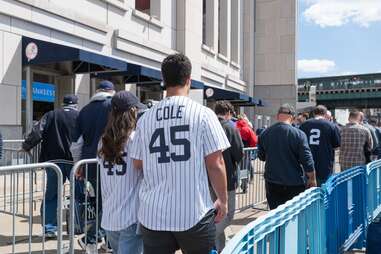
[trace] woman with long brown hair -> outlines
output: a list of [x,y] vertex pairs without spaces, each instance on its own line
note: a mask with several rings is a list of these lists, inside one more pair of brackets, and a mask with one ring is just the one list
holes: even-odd
[[142,240],[140,236],[136,234],[137,227],[138,195],[139,188],[142,177],[142,173],[138,170],[134,169],[132,161],[129,155],[129,146],[134,137],[134,133],[137,120],[137,111],[146,107],[139,102],[138,98],[129,92],[122,91],[115,94],[111,101],[112,107],[106,128],[100,142],[99,147],[98,159],[100,166],[101,187],[102,195],[102,205],[103,209],[101,222],[102,228],[106,230],[107,238],[110,243],[114,253],[142,253]]

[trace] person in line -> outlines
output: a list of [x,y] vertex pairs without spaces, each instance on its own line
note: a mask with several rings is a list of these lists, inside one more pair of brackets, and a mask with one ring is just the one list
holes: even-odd
[[372,140],[372,149],[370,153],[366,152],[366,161],[367,163],[371,162],[374,158],[374,156],[373,156],[376,152],[378,145],[379,147],[379,142],[378,137],[376,133],[376,129],[370,124],[368,122],[363,112],[360,112],[361,116],[361,124],[369,130],[371,134]]
[[[106,126],[108,120],[108,116],[111,110],[111,101],[112,97],[115,93],[114,84],[106,80],[99,83],[95,94],[87,105],[82,108],[77,119],[76,128],[74,138],[75,141],[72,145],[71,150],[75,159],[85,159],[96,158],[98,148],[98,144]],[[86,250],[89,253],[97,253],[97,244],[96,239],[100,240],[104,235],[104,231],[100,227],[101,223],[98,223],[98,228],[96,228],[96,222],[90,225],[87,231],[87,235],[77,240],[82,249]],[[86,177],[86,172],[78,172],[78,177],[81,178],[85,177],[90,183],[94,191],[95,198],[98,203],[98,218],[101,218],[102,209],[101,194],[101,189],[99,186],[99,172],[97,172],[97,166],[93,164],[89,164]]]
[[334,169],[333,169],[335,157],[335,149],[340,146],[340,131],[337,126],[332,123],[325,117],[327,114],[327,109],[324,105],[319,105],[313,110],[314,118],[308,120],[298,127],[307,135],[307,139],[313,156],[316,173],[317,185],[320,187],[333,173]]
[[292,124],[293,126],[299,128],[299,126],[309,119],[309,114],[307,113],[299,113],[297,117],[296,116]]
[[261,135],[258,146],[258,158],[266,163],[264,176],[265,180],[266,196],[270,209],[274,209],[280,205],[291,199],[308,188],[317,186],[313,158],[307,140],[305,133],[291,125],[295,114],[294,108],[288,104],[284,104],[279,108],[277,116],[278,122],[266,129]]
[[[70,173],[73,162],[72,155],[70,151],[70,147],[75,129],[76,120],[78,116],[78,111],[77,107],[78,99],[75,95],[66,95],[63,99],[63,107],[48,112],[34,125],[32,130],[22,144],[23,151],[29,151],[41,142],[41,146],[39,162],[45,162],[47,161],[56,162],[61,170],[63,178],[63,184],[66,180],[70,180]],[[41,205],[41,215],[45,214],[45,225],[43,225],[46,238],[55,238],[57,233],[57,185],[62,183],[57,183],[57,175],[53,169],[46,169],[47,180],[45,194],[45,201]],[[45,203],[45,207],[42,206]]]
[[327,121],[333,122],[333,118],[332,113],[330,110],[327,110],[327,112],[324,117]]
[[[378,141],[381,141],[381,128],[377,126],[377,121],[374,119],[370,119],[369,122],[370,126],[371,124],[375,130],[375,133],[377,137]],[[373,154],[376,158],[377,159],[381,159],[381,142],[379,142],[377,147],[376,148],[373,152]]]
[[139,205],[138,194],[140,184],[142,177],[142,171],[134,169],[132,159],[130,156],[130,147],[134,137],[138,110],[142,110],[146,108],[144,104],[140,103],[137,97],[127,91],[120,91],[111,99],[111,111],[106,128],[100,142],[100,147],[98,157],[100,168],[102,200],[102,228],[106,230],[107,238],[111,245],[114,254],[135,253],[137,254],[142,253],[143,245],[141,235],[137,235],[137,214]]
[[267,125],[264,125],[264,126],[257,128],[256,132],[257,138],[258,140],[260,137],[260,136],[267,127]]
[[[138,216],[139,221],[142,225],[142,235],[145,254],[167,254],[174,253],[179,248],[185,253],[209,254],[215,244],[216,233],[215,222],[220,223],[227,213],[227,194],[226,171],[222,152],[231,146],[215,113],[210,109],[188,98],[191,81],[191,62],[184,54],[173,54],[164,59],[161,69],[167,96],[143,115],[138,121],[135,135],[130,152],[136,168],[142,169],[144,177],[141,186],[139,196],[140,202]],[[210,194],[208,179],[217,197],[213,205]]]
[[242,116],[238,116],[238,121],[236,122],[236,126],[239,131],[240,134],[244,145],[246,147],[256,147],[258,142],[257,137],[252,128],[250,127],[249,122],[245,117],[241,115]]
[[361,124],[362,120],[362,113],[356,110],[350,112],[348,121],[350,122],[341,129],[341,138],[340,157],[339,159],[340,163],[341,171],[357,166],[365,165],[367,161],[366,155],[371,153],[373,146],[373,142],[371,134],[369,130]]
[[[235,210],[236,194],[238,171],[237,173],[238,165],[242,161],[243,153],[243,143],[239,133],[236,128],[232,127],[229,121],[231,120],[232,114],[233,112],[231,111],[233,107],[228,101],[217,101],[215,107],[215,112],[224,130],[229,142],[232,146],[224,151],[223,152],[223,157],[225,162],[227,179],[228,203],[228,210],[227,215],[221,222],[216,224],[216,248],[219,253],[224,249],[226,240],[224,231],[226,227],[228,227],[233,219]],[[213,191],[211,191],[213,200],[217,199]]]

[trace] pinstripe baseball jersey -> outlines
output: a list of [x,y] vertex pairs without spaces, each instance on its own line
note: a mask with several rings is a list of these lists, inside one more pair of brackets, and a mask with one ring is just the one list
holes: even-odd
[[132,158],[130,157],[129,150],[135,133],[132,133],[125,147],[123,155],[124,155],[124,162],[119,165],[114,165],[98,157],[100,168],[102,203],[102,220],[101,224],[102,228],[111,231],[118,231],[124,229],[137,222],[137,215],[139,203],[138,192],[140,185],[142,176],[142,172],[133,168]]
[[204,158],[211,153],[228,148],[230,145],[217,117],[213,111],[186,97],[180,96],[173,96],[164,99],[144,114],[138,122],[135,138],[131,147],[131,157],[143,161],[143,180],[139,194],[140,206],[138,216],[140,222],[148,229],[160,231],[184,231],[196,225],[213,206],[210,195],[207,172]]

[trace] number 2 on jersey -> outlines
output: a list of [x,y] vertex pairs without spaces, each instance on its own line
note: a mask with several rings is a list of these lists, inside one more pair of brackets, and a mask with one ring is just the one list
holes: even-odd
[[309,144],[312,145],[319,145],[320,143],[320,130],[318,129],[311,129],[310,133]]
[[[179,155],[174,152],[170,153],[170,156],[168,156],[169,148],[165,141],[165,135],[164,128],[159,128],[155,130],[151,138],[149,146],[150,153],[158,153],[160,154],[158,158],[158,163],[169,163],[171,159],[176,162],[179,161],[185,161],[189,160],[190,156],[190,140],[183,138],[176,138],[176,133],[183,132],[189,132],[189,125],[180,125],[178,126],[174,126],[170,127],[170,141],[173,146],[183,146],[184,154]],[[154,145],[157,139],[159,139],[159,145],[154,147]]]

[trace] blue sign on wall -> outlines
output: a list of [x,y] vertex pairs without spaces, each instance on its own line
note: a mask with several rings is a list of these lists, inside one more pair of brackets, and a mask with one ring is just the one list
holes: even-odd
[[[33,101],[51,102],[55,103],[55,90],[56,88],[54,84],[45,83],[37,82],[33,82],[32,87],[33,92],[32,95]],[[22,79],[22,99],[25,100],[26,98],[26,81]]]

